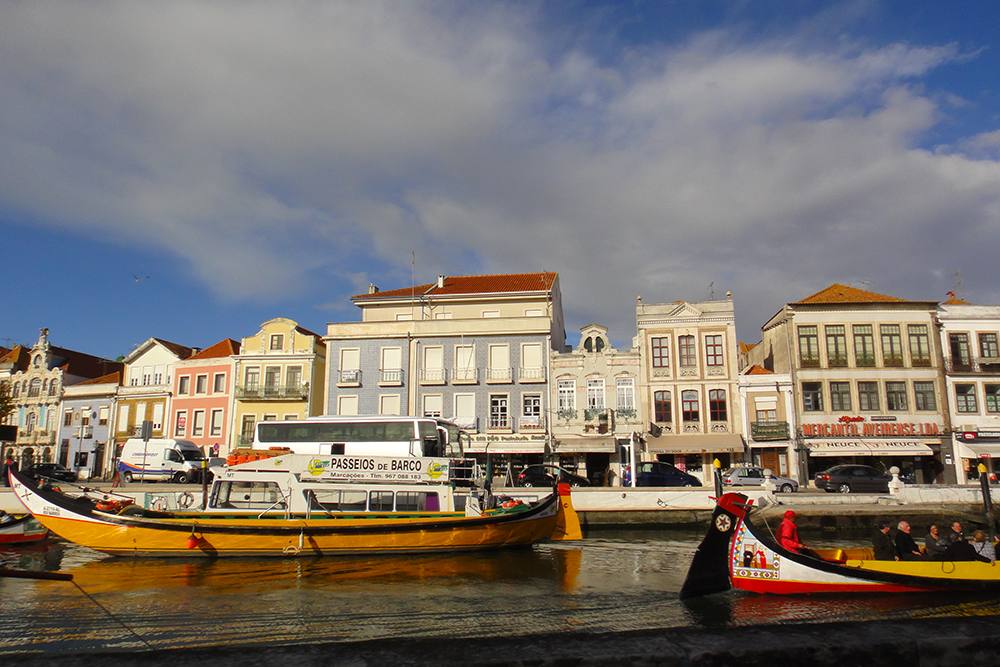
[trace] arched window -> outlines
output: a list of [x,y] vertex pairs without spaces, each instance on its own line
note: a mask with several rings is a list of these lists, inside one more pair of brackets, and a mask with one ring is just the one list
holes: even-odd
[[28,392],[28,397],[37,397],[40,395],[40,391],[42,382],[39,378],[36,378],[31,381]]
[[594,347],[593,340],[591,337],[587,337],[584,343],[584,349],[588,352],[594,352]]
[[601,337],[596,337],[596,350],[598,353],[603,351],[606,345],[604,339]]

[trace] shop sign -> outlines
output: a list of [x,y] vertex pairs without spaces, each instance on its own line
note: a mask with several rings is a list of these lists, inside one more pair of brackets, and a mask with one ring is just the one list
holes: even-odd
[[544,434],[506,435],[500,437],[493,435],[479,434],[471,435],[471,441],[473,444],[502,443],[528,443],[539,442],[544,443],[548,437]]
[[869,422],[863,417],[855,417],[845,416],[833,423],[814,423],[801,425],[804,438],[855,437],[941,437],[941,426],[936,423],[894,422],[882,421],[873,416]]

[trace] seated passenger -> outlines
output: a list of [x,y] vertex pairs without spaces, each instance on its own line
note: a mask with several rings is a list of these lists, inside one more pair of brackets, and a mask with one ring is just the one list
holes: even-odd
[[988,559],[991,563],[996,561],[995,548],[992,542],[987,539],[983,530],[976,530],[973,534],[973,538],[972,545],[979,556]]
[[779,527],[776,537],[780,546],[792,552],[817,558],[819,558],[819,556],[800,542],[797,531],[797,526],[794,520],[797,515],[793,510],[787,510],[784,515],[785,517]]
[[874,558],[877,560],[892,561],[896,561],[900,560],[896,547],[889,535],[891,524],[888,520],[880,519],[877,524],[878,528],[873,535],[872,541],[873,541]]
[[895,544],[899,559],[905,561],[924,560],[926,557],[921,552],[911,534],[911,526],[907,521],[903,520],[898,523],[897,528],[898,531],[895,538]]
[[931,560],[943,560],[943,556],[950,542],[945,538],[940,537],[937,525],[930,525],[928,534],[924,539],[924,544],[927,556]]

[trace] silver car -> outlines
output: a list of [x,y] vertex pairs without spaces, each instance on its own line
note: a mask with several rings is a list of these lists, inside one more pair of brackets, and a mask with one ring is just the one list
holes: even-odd
[[[762,486],[765,481],[764,468],[752,466],[737,466],[722,473],[723,484],[730,486]],[[794,480],[773,475],[772,479],[777,492],[788,493],[797,491],[799,484]]]

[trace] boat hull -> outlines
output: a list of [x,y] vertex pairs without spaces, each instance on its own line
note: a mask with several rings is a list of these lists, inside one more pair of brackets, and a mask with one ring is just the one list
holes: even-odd
[[[697,554],[685,584],[686,598],[727,589],[719,583],[726,577],[733,588],[756,593],[795,595],[822,594],[874,594],[940,591],[1000,591],[1000,564],[975,561],[879,561],[872,558],[870,549],[836,550],[820,550],[821,559],[785,550],[747,519],[751,505],[742,494],[725,494],[716,508],[711,527]],[[726,549],[726,559],[719,558],[719,549]]]
[[41,489],[21,476],[12,476],[13,489],[19,499],[41,524],[64,539],[105,553],[122,556],[188,557],[315,556],[497,549],[529,545],[551,537],[559,524],[563,504],[555,493],[526,511],[470,517],[454,512],[409,513],[405,515],[318,515],[291,517],[220,516],[207,513],[168,514],[146,513],[154,516],[132,516],[99,511],[62,493]]
[[26,544],[44,541],[48,535],[48,529],[43,526],[31,515],[27,514],[8,523],[0,524],[0,546]]

